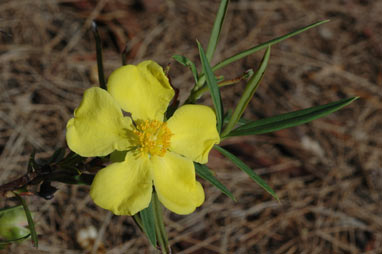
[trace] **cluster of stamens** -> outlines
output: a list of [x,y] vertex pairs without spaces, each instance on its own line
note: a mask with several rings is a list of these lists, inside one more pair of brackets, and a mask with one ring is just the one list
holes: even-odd
[[166,122],[162,122],[155,120],[145,120],[137,123],[135,131],[133,131],[137,138],[137,148],[141,155],[147,155],[152,156],[157,155],[163,157],[170,145],[170,140],[172,135],[173,135],[167,126]]

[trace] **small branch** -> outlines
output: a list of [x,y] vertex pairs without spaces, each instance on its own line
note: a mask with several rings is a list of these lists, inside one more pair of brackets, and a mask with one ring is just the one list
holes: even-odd
[[[230,85],[233,85],[238,83],[242,80],[246,80],[252,76],[254,74],[253,73],[252,69],[251,69],[247,71],[240,76],[233,79],[222,81],[218,83],[219,88],[222,87]],[[208,87],[205,85],[192,92],[185,102],[185,104],[192,104],[201,97],[204,93],[208,91]]]
[[28,173],[27,173],[23,176],[8,183],[1,185],[0,186],[0,196],[4,196],[7,192],[16,190],[24,187],[34,181],[38,176],[39,175],[35,172],[30,172]]
[[[55,191],[54,187],[50,186],[50,182],[60,182],[70,184],[91,185],[94,178],[94,174],[83,173],[83,171],[95,172],[104,167],[104,162],[99,158],[94,158],[87,162],[80,162],[74,158],[70,153],[69,155],[60,162],[54,162],[46,164],[39,164],[35,162],[33,156],[29,163],[28,172],[16,179],[0,186],[0,196],[5,196],[9,192],[16,191],[31,185],[36,185],[43,183],[40,187],[40,192],[36,193],[43,198],[47,198],[49,196],[45,196],[46,191],[51,192],[52,196]],[[30,170],[30,165],[33,164],[33,170]],[[45,182],[45,189],[43,188]]]

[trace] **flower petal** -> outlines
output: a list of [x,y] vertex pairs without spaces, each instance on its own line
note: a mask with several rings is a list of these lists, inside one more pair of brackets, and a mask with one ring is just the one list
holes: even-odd
[[157,120],[162,121],[165,112],[169,103],[174,95],[174,91],[170,85],[168,79],[165,75],[161,66],[159,66],[156,62],[148,60],[141,62],[138,66],[130,65],[122,66],[113,72],[109,77],[107,86],[108,90],[120,105],[123,110],[132,114],[133,119],[148,120]]
[[208,155],[213,145],[220,142],[220,138],[216,126],[216,116],[213,110],[209,107],[201,105],[186,105],[179,108],[167,122],[167,125],[173,134],[171,138],[171,150],[187,157],[195,161],[203,164],[208,162]]
[[148,161],[142,158],[136,158],[132,153],[128,153],[124,162],[118,163],[114,163],[99,171],[96,175],[91,186],[90,195],[97,205],[105,209],[110,210],[117,215],[133,215],[147,207],[151,201],[152,189],[152,178],[150,169],[147,165]]
[[200,183],[195,180],[195,169],[192,161],[177,154],[168,151],[163,157],[155,156],[151,158],[151,164],[155,188],[158,194],[158,198],[165,207],[178,214],[187,214],[191,213],[204,202],[204,191]]
[[74,118],[70,119],[67,124],[67,129],[66,138],[68,145],[71,150],[84,157],[105,156],[116,150],[126,150],[130,145],[128,137],[132,124],[131,119],[123,116],[122,112],[118,104],[108,92],[100,88],[94,87],[85,91],[81,105],[74,111]]

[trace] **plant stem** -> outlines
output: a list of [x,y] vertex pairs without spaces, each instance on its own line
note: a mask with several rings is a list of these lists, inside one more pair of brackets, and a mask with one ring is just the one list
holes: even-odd
[[165,254],[171,253],[169,251],[168,239],[163,220],[163,214],[161,205],[157,196],[156,192],[153,192],[153,205],[155,217],[156,230],[157,234],[157,238],[161,248],[162,253]]
[[[248,71],[247,71],[242,75],[239,77],[233,79],[222,81],[218,83],[219,88],[225,86],[237,84],[239,82],[244,79],[247,79],[252,76],[253,72],[252,69]],[[207,85],[204,85],[198,89],[192,91],[190,95],[187,99],[185,103],[186,104],[191,104],[195,103],[195,101],[201,97],[204,93],[208,91],[208,89]]]

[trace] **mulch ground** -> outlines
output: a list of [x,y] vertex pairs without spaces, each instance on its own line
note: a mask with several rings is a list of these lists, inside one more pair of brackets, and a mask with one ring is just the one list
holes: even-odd
[[[382,254],[382,64],[382,1],[352,0],[317,1],[313,0],[299,1],[236,0],[231,2],[214,63],[242,50],[320,20],[330,18],[330,22],[272,47],[271,57],[264,79],[245,115],[248,119],[258,119],[354,96],[361,98],[339,112],[308,124],[267,135],[230,139],[223,143],[224,147],[246,162],[274,188],[280,198],[279,203],[254,183],[247,176],[216,152],[211,152],[209,164],[219,178],[234,194],[238,201],[234,202],[203,180],[207,201],[194,213],[187,216],[179,216],[166,211],[166,224],[173,253],[239,253],[306,254],[323,253]],[[174,54],[182,54],[197,62],[198,56],[195,38],[206,46],[219,1],[111,0],[94,1],[90,0],[1,0],[0,6],[0,185],[25,173],[29,156],[34,149],[38,158],[48,157],[56,148],[65,146],[65,127],[86,88],[97,85],[95,45],[90,29],[91,20],[97,20],[103,41],[105,71],[107,75],[121,63],[121,52],[127,47],[127,63],[137,63],[144,59],[152,59],[165,66],[171,62],[170,74],[174,86],[180,89],[180,98],[184,99],[192,85],[192,77],[189,71],[170,58]],[[59,190],[52,200],[46,201],[34,195],[26,198],[35,217],[40,246],[36,251],[29,240],[0,253],[63,253],[67,254],[88,253],[157,253],[139,231],[129,217],[118,217],[94,205],[88,194],[89,187],[55,184]],[[235,78],[248,69],[258,67],[262,51],[217,72],[227,78]],[[225,109],[233,109],[244,87],[243,83],[222,89]],[[94,231],[95,239],[80,239],[80,232]],[[0,207],[13,204],[11,200],[1,198]],[[199,102],[211,105],[207,95]]]

